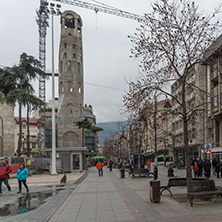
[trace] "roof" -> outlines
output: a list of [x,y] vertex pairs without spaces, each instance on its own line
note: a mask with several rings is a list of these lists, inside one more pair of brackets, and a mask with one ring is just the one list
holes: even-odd
[[[35,118],[29,118],[29,124],[33,124],[34,125],[38,123],[39,121],[39,119]],[[14,121],[15,119],[18,125],[19,123],[19,117],[14,117]],[[27,122],[27,118],[22,117],[22,122]]]
[[[89,151],[87,147],[66,147],[62,148],[56,148],[56,152],[87,152]],[[50,148],[45,148],[44,151],[49,152],[51,152],[52,149]]]
[[219,49],[220,51],[222,47],[222,34],[206,49],[206,50],[203,54],[203,61],[205,61],[214,54],[218,53]]
[[157,105],[163,105],[167,102],[169,102],[171,105],[172,101],[169,99],[165,99],[167,100],[162,100],[157,102]]

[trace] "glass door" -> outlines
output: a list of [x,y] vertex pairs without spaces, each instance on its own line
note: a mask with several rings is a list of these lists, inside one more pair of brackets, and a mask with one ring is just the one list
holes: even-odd
[[80,170],[80,155],[78,154],[73,154],[73,170]]

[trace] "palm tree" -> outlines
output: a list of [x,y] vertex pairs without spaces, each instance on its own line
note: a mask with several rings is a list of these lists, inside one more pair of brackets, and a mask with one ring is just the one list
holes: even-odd
[[82,128],[82,135],[83,141],[82,143],[84,147],[84,131],[85,129],[89,130],[95,134],[97,137],[97,133],[100,131],[103,131],[104,129],[100,127],[95,126],[86,118],[83,119],[83,120],[75,122],[79,129]]
[[[38,102],[36,103],[40,105],[40,101],[36,101],[37,97],[29,97],[28,94],[33,95],[34,94],[34,90],[30,82],[36,79],[40,76],[46,77],[45,71],[41,70],[41,65],[39,61],[32,56],[27,55],[26,53],[22,53],[20,57],[19,64],[20,65],[15,65],[11,68],[7,68],[4,70],[9,77],[8,76],[12,82],[11,89],[10,87],[6,88],[6,92],[5,95],[6,95],[12,90],[17,89],[19,93],[15,94],[16,90],[10,93],[16,97],[13,98],[10,96],[5,97],[9,100],[8,102],[8,103],[12,103],[16,100],[19,104],[19,132],[18,149],[18,153],[19,157],[21,155],[22,137],[22,105],[27,106],[27,115],[29,119],[30,105],[32,101]],[[28,132],[29,130],[29,125],[27,128]],[[7,80],[6,82],[6,86],[8,84]],[[34,107],[37,105],[33,103]],[[29,146],[29,142],[26,144]],[[29,138],[29,131],[28,133],[27,132]],[[13,79],[11,79],[12,75]],[[24,96],[24,98],[21,97]],[[11,98],[12,101],[10,101]],[[0,87],[1,89],[1,84]]]
[[[37,97],[31,94],[26,90],[28,89],[17,89],[10,91],[5,97],[5,101],[9,104],[15,104],[17,101],[21,106],[25,106],[29,107],[27,109],[27,153],[29,157],[30,155],[30,142],[29,137],[30,139],[29,120],[29,115],[30,109],[35,110],[42,107],[45,103]],[[18,153],[19,157],[21,154],[21,149],[19,149],[20,148],[21,148],[20,144],[18,144]],[[21,139],[20,135],[22,135],[22,127],[20,127],[19,130],[19,136]],[[19,127],[23,125],[19,123]]]

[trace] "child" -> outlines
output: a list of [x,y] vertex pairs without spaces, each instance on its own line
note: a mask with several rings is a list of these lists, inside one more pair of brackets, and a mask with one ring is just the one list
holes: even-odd
[[17,194],[21,193],[22,187],[22,181],[23,183],[23,184],[25,187],[27,191],[28,194],[29,190],[28,187],[26,183],[26,178],[28,177],[29,173],[27,169],[25,168],[24,164],[20,164],[20,166],[17,172],[17,177],[19,184],[19,192],[18,190]]

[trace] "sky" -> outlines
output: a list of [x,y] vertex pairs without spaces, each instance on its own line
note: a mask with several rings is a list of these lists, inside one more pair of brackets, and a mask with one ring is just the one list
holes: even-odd
[[[128,88],[127,81],[138,79],[138,62],[130,57],[130,50],[132,46],[127,36],[134,33],[139,25],[137,21],[98,12],[97,15],[94,11],[70,5],[61,4],[61,11],[72,10],[81,16],[83,23],[83,55],[84,77],[84,104],[93,105],[93,111],[96,116],[97,122],[120,121],[126,120],[124,116],[120,114],[120,108],[122,105],[122,96],[127,92]],[[38,58],[39,40],[38,27],[36,21],[36,10],[39,8],[40,0],[0,0],[0,66],[11,66],[18,63],[20,54],[25,52]],[[99,0],[103,3],[135,14],[141,15],[151,11],[151,0]],[[58,53],[60,38],[60,19],[57,15],[54,20],[55,52],[55,69],[58,70]],[[220,0],[195,0],[196,5],[199,5],[201,10],[210,11],[222,1]],[[47,38],[46,69],[51,70],[51,21],[49,21],[50,26],[47,30]],[[51,79],[46,83],[46,97],[47,101],[51,99]],[[36,90],[38,96],[38,81],[33,83]],[[57,79],[55,95],[58,96]],[[85,0],[90,3],[94,1]],[[53,1],[47,1],[50,2],[58,3]],[[17,115],[17,110],[14,114]]]

